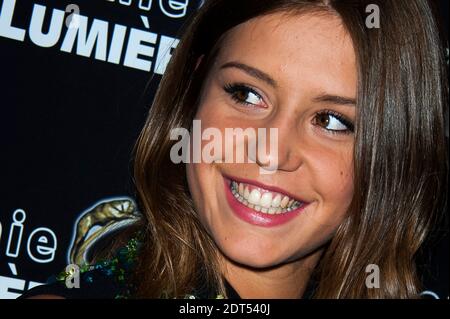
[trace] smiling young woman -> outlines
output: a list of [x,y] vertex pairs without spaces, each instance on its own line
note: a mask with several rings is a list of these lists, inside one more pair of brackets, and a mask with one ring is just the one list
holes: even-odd
[[[188,25],[164,75],[135,149],[135,180],[139,205],[145,216],[141,222],[142,246],[132,278],[134,297],[182,297],[200,289],[227,296],[232,292],[243,298],[303,298],[312,287],[314,298],[416,298],[422,290],[413,259],[445,206],[447,163],[443,111],[446,100],[445,63],[437,25],[427,0],[351,1],[252,0],[208,0]],[[204,128],[213,127],[222,132],[227,128],[278,128],[277,168],[269,174],[259,174],[264,163],[257,157],[253,163],[228,163],[219,157],[210,163],[173,164],[169,153],[175,142],[169,138],[173,128],[191,128],[193,120],[200,120]],[[366,7],[375,3],[380,9],[380,28],[368,28]],[[379,270],[379,288],[366,286],[368,265],[375,265]]]
[[[207,1],[187,29],[164,77],[136,149],[135,176],[141,204],[151,226],[139,276],[148,275],[139,287],[140,296],[158,297],[165,290],[171,297],[184,294],[203,282],[224,294],[224,278],[243,297],[300,298],[313,273],[317,286],[314,296],[318,298],[416,298],[421,289],[414,266],[414,257],[445,202],[447,167],[445,145],[443,111],[445,88],[444,59],[436,24],[427,1]],[[217,162],[181,165],[172,164],[168,156],[171,145],[168,136],[172,127],[191,127],[193,119],[200,119],[203,127],[279,128],[278,169],[272,174],[258,175],[259,162],[246,164]],[[254,209],[264,201],[279,210],[283,198],[293,205],[294,211],[271,215]],[[380,28],[366,28],[366,5],[376,3],[380,10]],[[380,288],[366,287],[366,266],[376,264],[380,271]]]

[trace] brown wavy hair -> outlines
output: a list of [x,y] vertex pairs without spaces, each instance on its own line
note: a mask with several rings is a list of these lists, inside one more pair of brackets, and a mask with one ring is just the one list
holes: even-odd
[[[340,0],[332,1],[280,0],[207,0],[205,4],[191,17],[161,81],[143,129],[136,143],[134,161],[134,178],[138,204],[144,216],[140,226],[144,229],[145,241],[135,275],[136,297],[161,298],[178,298],[201,287],[226,295],[218,261],[217,247],[198,219],[187,185],[185,165],[172,163],[169,154],[174,141],[170,140],[170,130],[177,127],[190,128],[195,114],[202,84],[221,46],[221,41],[228,30],[241,23],[258,16],[279,12],[295,15],[305,13],[329,13],[339,15],[353,42],[357,61],[358,79],[354,158],[354,195],[347,216],[328,245],[315,273],[318,282],[315,298],[416,298],[421,288],[415,265],[415,255],[446,207],[447,179],[448,168],[443,110],[447,100],[447,82],[444,52],[436,19],[429,0]],[[380,270],[380,289],[370,289],[365,286],[367,264],[377,264]],[[375,3],[380,9],[380,28],[369,28],[364,24],[367,17],[366,6]]]

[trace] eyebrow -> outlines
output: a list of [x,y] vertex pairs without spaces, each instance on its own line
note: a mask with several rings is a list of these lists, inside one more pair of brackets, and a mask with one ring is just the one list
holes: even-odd
[[253,77],[261,80],[273,87],[277,87],[277,83],[271,76],[264,72],[258,69],[243,63],[233,61],[223,64],[220,68],[220,69],[233,68],[237,68],[243,71],[249,75]]
[[323,93],[313,99],[314,102],[322,102],[340,105],[355,106],[356,106],[356,99],[354,98],[345,97],[336,95],[332,95]]
[[[241,70],[253,77],[261,80],[273,87],[278,87],[277,83],[271,76],[264,72],[256,68],[240,62],[233,61],[223,64],[219,69],[236,68]],[[341,105],[356,106],[356,102],[355,98],[351,98],[347,97],[323,93],[313,99],[314,102],[320,102]]]

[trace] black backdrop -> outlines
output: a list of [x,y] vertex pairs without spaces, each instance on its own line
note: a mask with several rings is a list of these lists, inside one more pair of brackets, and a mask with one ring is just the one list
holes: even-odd
[[[115,200],[122,202],[133,197],[130,160],[131,149],[141,128],[172,45],[184,21],[202,2],[198,0],[0,0],[0,141],[0,184],[0,298],[14,298],[36,284],[45,282],[49,276],[62,270],[68,263],[68,253],[80,218],[103,203]],[[448,269],[442,270],[442,264],[448,268],[448,257],[446,253],[436,264],[438,276],[432,280],[441,296],[448,296]],[[81,31],[76,38],[72,37],[70,23],[79,23],[79,31],[86,27],[88,37],[84,40]],[[42,32],[46,35],[51,24],[53,28],[47,37],[40,35],[41,27],[39,18],[45,9]],[[441,2],[447,22],[448,0]],[[74,14],[78,8],[82,18],[77,20]]]
[[[59,272],[68,264],[67,255],[77,219],[85,210],[102,201],[132,196],[130,157],[131,149],[141,128],[162,72],[156,68],[158,57],[170,56],[170,46],[187,16],[199,6],[199,0],[108,1],[104,0],[47,0],[2,0],[0,22],[0,103],[2,111],[0,118],[1,140],[1,166],[0,221],[2,225],[0,236],[0,298],[11,298],[38,282],[45,282],[50,274]],[[70,53],[62,50],[64,42],[70,43],[69,23],[79,23],[80,29],[83,24],[82,19],[76,20],[71,4],[77,4],[80,15],[87,17],[88,36],[100,29],[96,47],[89,53],[89,47],[75,41]],[[48,47],[50,41],[41,41],[34,34],[40,30],[31,23],[32,16],[38,22],[38,8],[46,8],[43,33],[48,32],[51,18],[55,19],[54,25],[58,26],[56,8],[65,14],[61,33],[55,44]],[[121,34],[125,35],[120,59],[113,59],[111,46],[121,42]],[[98,46],[102,49],[103,38],[107,41],[106,50],[97,53]],[[4,9],[15,4],[14,11]],[[22,32],[25,36],[13,38]],[[56,245],[54,257],[51,252]],[[17,32],[12,27],[24,30]],[[136,55],[136,50],[145,53]],[[184,4],[189,4],[185,11]]]

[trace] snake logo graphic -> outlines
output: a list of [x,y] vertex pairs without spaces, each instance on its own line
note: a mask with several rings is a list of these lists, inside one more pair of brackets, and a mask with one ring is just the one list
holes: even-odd
[[90,263],[89,257],[90,251],[93,246],[112,232],[128,225],[138,220],[141,216],[136,207],[134,201],[130,198],[114,198],[98,202],[80,215],[76,224],[76,228],[71,247],[68,254],[69,263],[81,265]]

